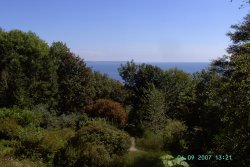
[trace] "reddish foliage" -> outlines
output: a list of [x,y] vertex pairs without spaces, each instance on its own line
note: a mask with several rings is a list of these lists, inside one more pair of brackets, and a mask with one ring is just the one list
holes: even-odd
[[113,121],[117,123],[121,126],[125,125],[127,121],[128,117],[128,116],[125,110],[120,103],[116,102],[112,100],[106,99],[100,99],[96,101],[94,102],[96,103],[87,106],[86,109],[87,114],[92,117],[99,117],[108,119],[109,121]]

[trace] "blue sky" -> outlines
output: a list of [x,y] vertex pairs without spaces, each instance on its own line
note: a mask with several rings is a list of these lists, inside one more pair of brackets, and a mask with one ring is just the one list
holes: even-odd
[[241,22],[243,17],[249,12],[248,7],[238,10],[243,0],[235,0],[231,3],[230,0],[116,0],[76,0],[72,1],[68,0],[35,0],[7,0],[1,2],[0,11],[0,27],[7,31],[14,29],[20,29],[24,31],[33,31],[50,45],[53,41],[64,41],[71,50],[71,51],[88,61],[124,61],[133,59],[142,62],[206,62],[219,57],[226,53],[225,50],[230,43],[229,38],[225,35],[230,29],[230,25]]

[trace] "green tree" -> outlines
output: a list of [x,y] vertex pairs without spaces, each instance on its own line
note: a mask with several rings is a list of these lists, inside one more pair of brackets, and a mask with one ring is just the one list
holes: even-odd
[[95,95],[94,99],[96,100],[101,99],[111,99],[115,101],[119,102],[123,104],[127,103],[127,99],[129,95],[128,91],[125,88],[119,81],[110,79],[106,74],[101,74],[98,72],[94,72],[93,77],[93,84],[95,91]]
[[166,122],[165,107],[164,95],[161,91],[157,90],[153,85],[152,88],[149,90],[148,91],[143,100],[143,103],[138,114],[144,127],[151,130],[156,133],[163,129]]
[[189,114],[191,106],[193,106],[195,99],[195,89],[193,81],[191,75],[190,75],[186,73],[181,70],[175,69],[170,69],[166,71],[165,71],[161,88],[164,93],[166,114],[170,117],[172,118],[185,120],[186,116]]
[[91,69],[87,67],[84,61],[75,55],[67,48],[66,44],[59,42],[54,42],[50,48],[50,52],[56,60],[56,64],[58,64],[57,74],[58,76],[58,84],[59,104],[59,108],[60,112],[64,113],[77,112],[83,110],[84,106],[92,101],[95,94],[93,85],[92,80]]
[[30,107],[34,105],[42,103],[47,104],[51,107],[56,105],[57,84],[56,75],[56,69],[54,66],[52,59],[49,54],[49,46],[34,33],[30,32],[23,32],[19,30],[14,30],[7,32],[0,30],[0,86],[0,106],[9,106],[18,105],[22,107]]
[[132,104],[133,108],[131,112],[129,114],[130,123],[135,124],[140,124],[140,122],[139,111],[143,103],[143,99],[147,92],[153,84],[157,89],[161,87],[164,72],[158,67],[146,64],[142,64],[138,65],[131,61],[132,62],[127,62],[127,64],[121,66],[119,69],[120,76],[124,79],[125,87],[130,91],[130,95],[131,95],[129,100]]
[[[223,125],[223,128],[220,133],[216,138],[215,142],[217,145],[216,151],[224,153],[232,154],[235,159],[231,162],[227,162],[231,165],[244,166],[249,166],[250,162],[249,156],[247,156],[247,152],[249,152],[250,148],[250,140],[249,142],[250,134],[250,115],[249,111],[250,105],[249,100],[250,102],[250,56],[249,43],[250,37],[249,35],[250,31],[249,27],[250,23],[250,17],[248,14],[242,23],[231,27],[235,30],[228,34],[233,42],[229,47],[228,51],[231,55],[223,58],[214,62],[212,70],[219,73],[222,77],[221,81],[221,88],[220,92],[222,111],[221,121]],[[220,72],[224,70],[223,74]]]

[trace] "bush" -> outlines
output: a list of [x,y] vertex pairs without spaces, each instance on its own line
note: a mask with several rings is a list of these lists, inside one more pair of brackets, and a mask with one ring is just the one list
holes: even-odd
[[16,148],[15,155],[18,156],[24,156],[32,159],[33,160],[41,158],[42,156],[41,150],[39,150],[39,145],[41,142],[44,135],[45,131],[44,129],[31,126],[30,126],[28,127],[27,127],[20,129],[18,139],[20,142],[21,143],[19,147]]
[[157,134],[150,130],[146,130],[143,135],[142,138],[138,138],[136,141],[136,144],[138,148],[143,150],[150,151],[158,151],[163,149],[163,138],[162,134],[158,133]]
[[187,159],[183,157],[179,157],[175,158],[171,155],[167,154],[160,157],[160,158],[162,161],[164,165],[164,167],[189,167],[188,163],[185,161]]
[[0,111],[0,118],[5,119],[9,118],[10,119],[15,119],[19,125],[23,126],[23,127],[28,125],[31,124],[34,126],[35,126],[39,125],[42,120],[42,115],[38,113],[37,113],[27,110],[16,108],[6,109],[8,108],[1,108]]
[[12,157],[16,154],[15,153],[16,148],[20,146],[20,142],[16,140],[3,140],[3,138],[0,142],[0,157]]
[[163,135],[164,145],[165,149],[168,150],[172,151],[176,153],[180,152],[180,151],[185,148],[182,147],[185,147],[185,141],[182,140],[182,138],[185,133],[187,129],[186,125],[182,122],[177,120],[173,120],[169,119],[167,122],[167,126],[165,127]]
[[18,131],[21,127],[18,125],[16,120],[14,119],[9,118],[3,119],[5,118],[0,118],[0,138],[3,139],[11,139],[9,140],[16,138],[18,135]]
[[159,157],[165,153],[157,152],[148,152],[138,151],[136,152],[130,152],[127,154],[121,157],[117,157],[117,158],[113,164],[113,167],[164,167],[162,162],[160,158]]
[[65,146],[70,138],[74,135],[74,131],[68,128],[64,128],[66,129],[54,130],[47,130],[44,134],[40,144],[39,145],[39,149],[41,150],[42,158],[47,162],[52,162],[52,161],[54,158],[55,153],[57,152]]
[[71,139],[69,143],[65,149],[61,150],[61,152],[57,154],[56,158],[54,160],[54,164],[57,166],[79,166],[80,163],[82,167],[83,166],[110,166],[113,160],[113,155],[122,155],[126,153],[129,147],[130,142],[130,138],[126,133],[119,130],[112,126],[100,121],[93,121],[89,122],[79,130],[77,132],[75,136]]
[[74,132],[70,129],[63,129],[57,130],[53,129],[51,130],[47,130],[40,128],[28,127],[23,129],[20,133],[19,139],[21,143],[20,147],[16,148],[16,155],[19,156],[24,156],[33,160],[42,159],[49,163],[53,160],[55,153],[59,151],[61,149],[66,145],[68,140],[74,135]]
[[106,118],[106,119],[119,125],[119,126],[123,126],[126,124],[128,117],[126,112],[125,111],[125,110],[120,103],[111,100],[105,99],[99,99],[93,104],[86,107],[86,111],[89,116],[92,117],[97,117]]
[[[68,139],[72,137],[74,133],[70,128],[56,129],[45,129],[40,127],[39,125],[42,124],[42,112],[34,112],[27,110],[23,110],[15,108],[11,109],[2,108],[0,111],[0,135],[1,139],[0,144],[0,155],[5,156],[10,156],[25,157],[33,160],[37,160],[42,159],[49,163],[53,160],[55,153],[64,147],[67,143]],[[72,122],[75,122],[75,119],[72,119]],[[67,117],[69,121],[71,117]],[[56,122],[59,123],[63,122],[65,124],[63,121]],[[56,118],[58,121],[58,117],[53,117]]]
[[0,155],[0,166],[3,167],[44,167],[48,166],[46,165],[40,161],[36,161],[34,162],[26,159],[20,160],[17,159],[12,157],[4,157]]

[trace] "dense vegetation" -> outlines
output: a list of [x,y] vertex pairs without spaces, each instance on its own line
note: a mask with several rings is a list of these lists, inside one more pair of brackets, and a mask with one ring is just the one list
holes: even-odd
[[[77,56],[62,42],[55,42],[50,46],[33,33],[17,30],[5,31],[0,28],[0,166],[70,166],[74,167],[83,166],[169,166],[174,165],[189,166],[250,166],[250,104],[250,15],[247,15],[242,23],[232,26],[233,31],[227,34],[233,42],[228,48],[228,54],[211,62],[210,68],[191,75],[177,69],[170,69],[165,71],[157,67],[146,64],[137,64],[131,61],[119,68],[119,72],[124,82],[123,84],[88,68],[83,60]],[[130,137],[136,137],[136,145],[139,151],[128,152],[130,144]],[[197,155],[213,155],[210,161],[197,161]],[[196,155],[196,160],[175,159],[179,155]],[[227,155],[231,156],[232,160],[216,160],[214,155]]]

